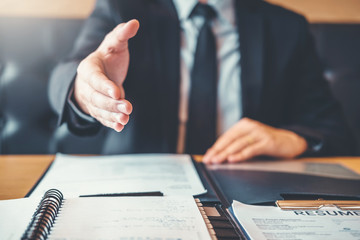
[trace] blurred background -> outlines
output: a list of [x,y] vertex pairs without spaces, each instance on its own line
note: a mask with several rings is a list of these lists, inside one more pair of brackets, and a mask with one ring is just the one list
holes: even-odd
[[[75,39],[84,21],[91,12],[96,0],[0,0],[0,154],[49,154],[57,152],[72,153],[99,153],[103,136],[102,131],[96,136],[87,138],[74,136],[68,132],[65,125],[58,129],[56,116],[50,108],[47,97],[47,84],[49,76],[54,66],[70,52]],[[325,77],[330,83],[335,96],[343,106],[348,122],[359,141],[360,138],[360,0],[268,0],[268,2],[279,5],[304,15],[311,24],[311,30],[314,36],[317,50],[323,64]],[[360,143],[358,148],[360,154]]]

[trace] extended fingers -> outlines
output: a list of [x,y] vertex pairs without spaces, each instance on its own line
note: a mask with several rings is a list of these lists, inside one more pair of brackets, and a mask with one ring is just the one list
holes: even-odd
[[120,133],[129,120],[129,116],[132,110],[132,105],[126,100],[115,100],[103,95],[97,91],[93,91],[90,98],[90,103],[88,108],[91,115],[99,121],[104,125],[108,127],[112,128]]
[[241,151],[237,153],[233,154],[228,157],[228,161],[231,162],[236,162],[245,161],[250,159],[256,156],[263,154],[264,146],[263,142],[258,142],[248,146]]
[[124,129],[124,125],[123,125],[119,123],[110,121],[106,119],[101,118],[97,118],[97,119],[101,124],[105,126],[113,129],[118,132],[120,132]]
[[99,108],[93,107],[90,108],[91,113],[93,116],[94,117],[98,119],[104,119],[111,122],[118,123],[125,125],[128,123],[129,119],[129,115],[122,113],[114,112],[110,112]]
[[[203,160],[206,164],[213,161],[218,162],[222,162],[222,160],[219,160],[223,157],[217,156],[222,152],[239,137],[240,137],[242,133],[238,131],[235,127],[233,127],[221,136],[219,138],[211,148],[207,150],[206,154],[204,156]],[[220,158],[216,160],[215,159],[215,158]]]
[[105,126],[112,128],[118,132],[122,131],[125,125],[128,123],[129,119],[129,115],[118,113],[109,112],[95,107],[91,107],[93,108],[90,108],[90,114],[94,117]]
[[132,111],[132,107],[131,103],[124,99],[116,100],[96,90],[90,85],[85,81],[80,81],[76,84],[75,89],[80,89],[79,94],[81,101],[86,107],[87,113],[95,118],[105,126],[112,128],[118,132],[122,130],[129,120],[129,116]]
[[[125,100],[117,101],[122,103],[114,103],[116,104],[114,105],[119,107],[114,107],[115,112],[111,111],[109,111],[110,107],[106,110],[102,108],[96,107],[96,105],[102,105],[97,103],[96,96],[90,105],[88,107],[90,115],[97,119],[100,122],[105,126],[109,127],[119,132],[123,130],[124,126],[128,123],[129,119],[129,115],[131,112],[131,108],[132,110],[131,104]],[[92,96],[96,95],[101,96],[101,94],[95,92]],[[113,99],[109,98],[108,97],[108,102],[110,102],[114,101]],[[103,98],[106,99],[106,97]],[[129,105],[131,106],[126,106]]]
[[112,81],[107,78],[105,74],[99,71],[100,72],[93,72],[89,78],[87,78],[87,80],[90,86],[97,91],[114,99],[118,99],[122,96],[120,88]]
[[[216,162],[220,162],[224,161],[223,159],[223,155],[222,153],[222,157],[217,156],[222,152],[223,152],[232,144],[240,138],[249,134],[250,134],[253,128],[254,124],[255,121],[245,118],[244,118],[237,123],[227,131],[221,136],[219,138],[212,147],[208,150],[204,156],[203,160],[205,163],[209,163],[213,161]],[[220,158],[217,161],[216,158]]]
[[88,55],[87,61],[82,61],[78,68],[78,76],[81,76],[81,80],[85,82],[93,89],[97,91],[114,99],[119,99],[124,97],[122,91],[121,87],[118,86],[111,80],[105,75],[102,61],[96,53]]
[[237,139],[230,144],[222,150],[218,152],[215,156],[210,159],[208,163],[214,163],[216,164],[221,163],[227,160],[229,160],[229,156],[233,155],[242,151],[246,148],[258,142],[259,141],[253,134],[249,134],[249,135],[244,136]]
[[88,98],[87,100],[90,105],[90,106],[111,112],[116,113],[122,113],[127,115],[131,114],[132,110],[132,106],[131,103],[126,100],[122,99],[123,100],[115,100],[109,97],[104,95],[96,90],[92,89],[90,93],[91,94],[87,94]]

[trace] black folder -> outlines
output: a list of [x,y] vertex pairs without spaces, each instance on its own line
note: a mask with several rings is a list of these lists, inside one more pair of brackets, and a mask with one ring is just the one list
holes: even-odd
[[281,200],[315,200],[319,199],[332,200],[360,200],[360,180],[354,180],[325,177],[313,176],[306,174],[289,173],[262,171],[231,169],[210,169],[201,163],[196,163],[199,174],[201,177],[205,186],[208,190],[208,194],[199,197],[203,203],[213,203],[229,224],[234,227],[231,237],[222,235],[224,229],[214,226],[214,229],[219,239],[247,239],[246,235],[239,226],[234,219],[230,211],[232,201],[236,200],[246,204],[276,206],[276,201]]

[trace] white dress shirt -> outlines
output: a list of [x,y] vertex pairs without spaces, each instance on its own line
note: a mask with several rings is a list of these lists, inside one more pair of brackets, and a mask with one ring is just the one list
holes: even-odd
[[[208,4],[218,13],[212,24],[212,29],[215,35],[217,47],[218,73],[217,100],[217,135],[219,136],[227,130],[238,121],[239,121],[242,113],[240,76],[241,72],[240,63],[239,36],[236,25],[235,7],[233,0],[208,0]],[[180,54],[181,58],[180,65],[180,84],[179,129],[177,152],[183,154],[186,136],[186,125],[188,118],[188,106],[191,83],[190,77],[194,59],[198,35],[204,21],[201,17],[197,16],[190,18],[189,16],[199,0],[173,0],[180,21],[181,31],[181,45]]]

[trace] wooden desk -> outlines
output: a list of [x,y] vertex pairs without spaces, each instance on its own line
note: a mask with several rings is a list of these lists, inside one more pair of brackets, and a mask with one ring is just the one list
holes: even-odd
[[[8,199],[21,198],[25,196],[46,170],[53,160],[55,155],[0,155],[0,200]],[[338,157],[336,158],[309,158],[299,159],[299,161],[321,162],[334,163],[340,163],[360,174],[360,157]]]

